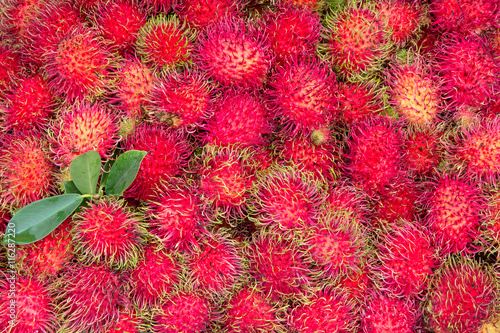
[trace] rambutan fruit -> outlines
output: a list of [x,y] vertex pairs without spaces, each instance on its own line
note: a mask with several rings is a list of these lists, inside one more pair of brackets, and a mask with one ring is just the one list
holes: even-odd
[[379,263],[373,268],[377,276],[382,282],[384,286],[384,290],[388,290],[390,293],[399,297],[409,298],[415,296],[421,297],[426,290],[434,269],[439,266],[437,252],[433,244],[428,230],[417,222],[405,222],[401,225],[394,226],[388,231],[383,233],[377,245],[378,250],[376,253]]
[[240,17],[245,4],[240,0],[181,0],[174,6],[174,10],[180,18],[190,26],[202,32],[206,30],[209,25],[218,24],[227,18],[235,18]]
[[111,51],[116,50],[123,51],[131,49],[136,44],[137,35],[142,26],[146,23],[146,15],[142,9],[132,0],[114,0],[110,2],[106,2],[105,6],[101,6],[94,12],[95,16],[94,21],[100,34],[105,40]]
[[112,55],[106,48],[101,39],[95,30],[88,28],[82,24],[72,26],[68,31],[67,34],[62,37],[57,44],[50,45],[44,54],[45,62],[43,69],[48,82],[49,88],[59,96],[61,96],[70,101],[77,100],[83,100],[84,97],[94,98],[103,94],[110,82],[108,75],[110,72],[113,61]]
[[39,241],[34,243],[18,247],[16,255],[17,257],[16,262],[20,271],[26,272],[30,275],[38,279],[55,278],[60,271],[65,268],[68,263],[72,260],[73,256],[72,236],[71,232],[72,228],[70,224],[70,219],[67,220],[46,237]]
[[437,332],[464,333],[477,332],[480,328],[495,312],[498,296],[498,279],[495,275],[494,271],[485,265],[466,258],[462,256],[452,257],[444,263],[435,274],[428,296],[428,303],[426,307],[431,329]]
[[347,165],[347,170],[351,177],[354,184],[365,191],[368,195],[372,195],[381,189],[402,173],[402,148],[403,138],[399,129],[398,123],[390,118],[384,117],[378,117],[366,120],[356,125],[352,132],[352,138],[348,143],[350,160]]
[[335,70],[339,73],[346,77],[356,76],[361,73],[373,71],[387,52],[388,47],[387,32],[383,24],[372,9],[368,7],[364,8],[359,6],[349,6],[337,12],[334,16],[330,15],[326,16],[326,25],[327,33],[324,37],[328,40],[327,44],[323,46],[323,50],[326,51],[328,59],[330,59]]
[[18,54],[14,52],[11,48],[1,43],[0,46],[0,96],[4,96],[6,92],[10,90],[13,86],[14,78],[17,77],[20,72],[22,67]]
[[459,177],[456,175],[445,175],[430,184],[434,188],[424,195],[425,204],[428,211],[427,219],[431,232],[435,237],[435,241],[441,254],[445,254],[456,253],[464,251],[468,252],[473,251],[469,246],[478,236],[479,232],[478,229],[481,222],[481,212],[486,208],[485,201],[482,191],[478,184],[464,177]]
[[368,205],[362,192],[344,182],[340,182],[336,187],[332,187],[328,190],[326,199],[324,202],[323,209],[328,213],[346,216],[351,220],[357,224],[364,224],[368,210]]
[[392,297],[379,291],[374,291],[367,297],[365,306],[363,307],[361,323],[364,332],[369,333],[384,333],[388,332],[395,333],[411,333],[415,332],[416,325],[421,315],[421,311],[415,301],[409,298],[400,298]]
[[182,23],[181,25],[176,17],[167,17],[163,15],[158,15],[148,19],[145,25],[142,26],[138,33],[136,47],[137,52],[142,58],[142,60],[156,71],[164,69],[172,69],[185,64],[191,61],[191,54],[193,47],[192,41],[194,37],[194,33]]
[[233,288],[236,281],[242,272],[242,260],[238,254],[235,242],[226,235],[219,231],[215,234],[209,233],[204,233],[197,245],[187,256],[186,261],[189,271],[189,273],[195,287],[200,289],[204,294],[212,296],[224,294]]
[[206,35],[199,36],[199,46],[196,51],[196,56],[195,61],[203,71],[207,73],[217,81],[226,86],[235,86],[247,88],[257,88],[262,87],[271,65],[272,59],[269,53],[269,46],[262,34],[257,28],[250,24],[246,24],[243,19],[227,18],[219,23],[208,27]]
[[44,140],[40,135],[21,136],[17,135],[10,136],[6,135],[2,139],[3,146],[0,150],[0,193],[1,203],[20,208],[50,195],[53,191],[52,183],[55,169],[48,156],[48,149]]
[[292,7],[301,8],[305,9],[309,11],[319,11],[324,8],[327,2],[328,1],[322,0],[278,0],[276,5],[283,7]]
[[406,138],[404,143],[405,165],[408,170],[413,174],[421,176],[426,176],[432,174],[437,168],[442,158],[443,150],[444,150],[440,142],[441,133],[433,131],[425,131],[421,132],[409,133]]
[[312,284],[312,279],[309,273],[306,256],[299,246],[298,240],[288,240],[282,237],[281,234],[274,231],[266,232],[262,231],[254,234],[251,242],[245,248],[246,257],[249,262],[248,272],[261,283],[265,295],[269,295],[271,301],[276,302],[281,299],[302,298]]
[[321,29],[320,18],[318,14],[310,11],[306,8],[278,7],[275,12],[269,11],[264,18],[266,35],[269,41],[270,49],[273,53],[276,63],[282,65],[287,61],[301,56],[310,57],[314,56],[321,38]]
[[0,315],[3,319],[0,323],[0,330],[3,332],[16,333],[39,332],[55,332],[58,326],[55,314],[55,301],[52,295],[50,288],[43,283],[29,276],[23,277],[7,274],[5,280],[0,280]]
[[143,332],[143,321],[141,317],[136,314],[134,310],[130,310],[124,311],[122,310],[119,314],[118,319],[109,326],[103,333],[139,333]]
[[183,167],[187,166],[187,161],[191,152],[191,146],[183,133],[178,132],[168,129],[164,129],[158,126],[145,123],[138,126],[134,133],[124,142],[125,150],[143,150],[149,152],[143,159],[137,176],[129,188],[125,191],[124,196],[141,200],[147,200],[154,196],[157,185],[163,181],[167,181],[174,177],[179,175]]
[[214,114],[208,121],[206,127],[206,135],[204,139],[208,144],[224,146],[233,145],[238,145],[245,147],[264,144],[266,135],[271,132],[271,126],[267,107],[262,101],[258,94],[240,89],[229,89],[224,91],[220,97],[214,102]]
[[399,47],[403,46],[416,34],[423,22],[423,9],[415,2],[400,0],[384,0],[377,3],[376,8],[377,15],[380,21],[389,32],[389,37],[392,42]]
[[15,132],[27,132],[40,129],[46,125],[54,111],[55,98],[48,88],[47,82],[43,79],[41,75],[33,75],[22,80],[12,94],[7,96],[8,101],[4,123],[8,130]]
[[125,294],[123,277],[118,273],[101,264],[93,264],[89,266],[68,266],[62,275],[56,282],[54,288],[58,293],[57,297],[58,305],[59,318],[62,330],[72,332],[84,332],[88,331],[97,332],[102,331],[119,318],[120,309],[127,301]]
[[155,313],[153,319],[153,331],[156,333],[180,333],[203,332],[208,325],[211,318],[211,306],[207,299],[195,291],[189,291],[185,292],[178,292],[174,294],[166,301],[162,305]]
[[344,333],[355,332],[357,328],[357,322],[358,318],[355,314],[353,305],[349,302],[345,296],[340,293],[328,290],[322,290],[309,297],[305,303],[294,308],[290,312],[287,317],[288,324],[294,332],[306,333],[325,332],[333,332]]
[[55,160],[55,164],[61,166],[69,166],[72,160],[79,155],[87,152],[93,150],[98,152],[102,158],[108,158],[119,139],[116,134],[118,130],[115,117],[108,108],[104,107],[101,103],[90,104],[88,101],[84,103],[76,103],[70,106],[64,107],[59,113],[52,125],[53,134],[51,138],[51,149]]
[[94,203],[90,202],[77,213],[73,215],[74,233],[73,237],[75,252],[80,253],[79,260],[90,263],[95,262],[99,263],[102,262],[112,268],[120,268],[130,266],[134,266],[137,262],[142,243],[142,238],[145,233],[142,225],[140,216],[127,207],[123,201],[110,199],[103,199]]
[[441,110],[441,98],[439,88],[439,81],[435,75],[430,72],[430,67],[425,64],[422,59],[414,57],[414,61],[405,63],[396,62],[388,72],[386,81],[390,87],[389,92],[390,97],[389,102],[396,110],[401,117],[413,125],[426,128],[436,121]]
[[500,10],[498,0],[434,0],[430,5],[429,9],[434,18],[433,23],[434,28],[446,32],[457,32],[466,35],[473,33],[479,34],[493,27],[498,27],[498,21],[500,18]]
[[493,246],[497,246],[497,244],[500,244],[500,195],[497,190],[487,197],[488,206],[484,212],[485,218],[484,233],[488,241],[490,241]]
[[128,283],[131,291],[131,298],[137,305],[141,309],[162,303],[168,294],[174,290],[174,286],[178,284],[181,270],[181,267],[174,255],[158,246],[151,244],[144,248],[141,259],[136,267],[130,273]]
[[151,233],[159,238],[163,245],[170,249],[176,249],[182,251],[187,251],[198,245],[198,240],[208,222],[202,215],[202,204],[196,190],[191,183],[179,185],[165,185],[160,187],[158,198],[150,202],[147,212],[149,219],[149,224],[152,228]]
[[365,304],[364,303],[365,298],[369,291],[373,289],[373,283],[371,273],[365,261],[363,264],[359,266],[359,270],[351,272],[348,274],[343,274],[339,275],[335,281],[334,285],[336,289],[342,290],[345,295],[355,303],[359,305]]
[[318,129],[322,127],[328,126],[335,110],[337,85],[335,75],[325,64],[315,58],[305,60],[297,59],[290,61],[283,67],[277,68],[273,77],[270,81],[270,86],[269,95],[271,104],[274,106],[274,113],[280,124],[285,126],[285,129],[295,134],[300,130],[308,132]]
[[500,64],[493,54],[488,40],[486,36],[477,36],[473,35],[465,37],[461,35],[455,34],[447,38],[441,47],[437,55],[438,62],[437,65],[441,73],[443,83],[441,86],[441,90],[445,97],[449,99],[451,106],[458,108],[462,107],[478,108],[485,104],[490,97],[494,95],[499,82],[500,70]]
[[22,41],[20,42],[26,41],[27,29],[31,22],[33,21],[43,5],[47,0],[11,0],[3,3],[2,10],[5,14],[4,15],[7,19],[6,26],[7,24],[7,33],[15,37],[16,41]]
[[257,181],[254,188],[252,208],[256,215],[256,222],[260,225],[269,225],[275,227],[283,231],[287,234],[294,233],[316,223],[320,212],[320,206],[323,200],[319,182],[314,180],[310,174],[300,172],[290,167],[285,168],[277,168],[261,176]]
[[153,86],[147,99],[149,104],[148,109],[148,113],[153,119],[153,121],[179,128],[188,129],[199,126],[205,119],[209,118],[212,105],[212,96],[213,90],[205,74],[197,70],[187,70],[182,73],[172,72],[167,76],[159,80]]
[[147,8],[153,12],[154,13],[167,13],[171,10],[174,3],[174,1],[172,0],[145,0],[141,2],[143,3],[145,8]]
[[338,84],[337,99],[338,106],[335,112],[341,120],[350,125],[366,119],[379,113],[383,110],[383,104],[379,93],[374,85],[368,82],[358,83],[343,82]]

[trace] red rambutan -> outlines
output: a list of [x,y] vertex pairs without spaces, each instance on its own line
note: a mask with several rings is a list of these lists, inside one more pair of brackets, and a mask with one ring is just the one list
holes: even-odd
[[103,333],[140,333],[144,331],[142,326],[143,320],[133,311],[128,311],[121,311],[117,320],[110,325]]
[[227,18],[236,18],[240,16],[245,4],[240,0],[180,0],[175,6],[174,10],[180,18],[190,26],[202,32],[206,30],[209,25],[218,24]]
[[278,0],[277,2],[278,6],[285,7],[293,7],[306,9],[310,11],[318,11],[322,9],[326,5],[326,1],[324,0]]
[[337,99],[338,105],[335,113],[338,114],[339,118],[350,125],[368,118],[379,113],[383,108],[383,104],[380,98],[380,94],[377,92],[375,87],[370,83],[357,83],[343,82],[338,85]]
[[154,11],[154,13],[169,13],[175,1],[171,0],[143,0],[144,7]]
[[344,215],[357,224],[364,223],[368,210],[367,204],[362,193],[349,185],[345,183],[340,183],[338,186],[330,188],[324,204],[324,210],[329,213],[340,215]]
[[47,0],[11,0],[9,1],[5,1],[2,5],[2,10],[7,20],[6,24],[8,28],[7,29],[7,33],[15,37],[17,41],[25,42],[27,34],[27,29],[31,22],[35,19],[41,8]]
[[6,92],[10,90],[13,86],[13,82],[15,77],[20,73],[22,67],[20,63],[19,56],[10,48],[5,45],[0,44],[0,96],[3,97]]
[[369,291],[373,289],[373,283],[369,268],[364,262],[357,271],[349,272],[349,274],[343,274],[339,275],[335,282],[336,288],[342,290],[348,298],[353,300],[356,304],[360,305],[364,303],[365,298]]
[[438,132],[426,131],[424,132],[419,132],[408,134],[404,143],[405,165],[410,172],[422,176],[429,175],[436,171],[442,157],[443,149],[440,143],[440,138],[441,134]]
[[390,33],[390,40],[395,44],[399,46],[404,46],[419,29],[422,24],[422,10],[416,2],[401,0],[384,0],[376,4],[376,11],[380,21]]

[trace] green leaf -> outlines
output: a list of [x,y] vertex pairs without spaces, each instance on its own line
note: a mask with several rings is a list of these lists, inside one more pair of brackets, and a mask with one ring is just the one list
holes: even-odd
[[34,202],[20,209],[10,220],[9,224],[14,223],[14,234],[6,233],[3,240],[3,244],[13,243],[18,244],[29,244],[44,238],[55,229],[76,210],[83,200],[82,196],[78,194],[65,194],[57,196],[43,199]]
[[101,175],[100,186],[102,188],[106,187],[108,177],[112,166],[116,160],[116,159],[121,152],[122,150],[118,148],[114,150],[113,155],[112,157],[107,160],[103,167],[103,171]]
[[99,153],[94,151],[90,151],[76,157],[70,164],[70,173],[73,181],[78,190],[83,194],[95,194],[96,192],[97,184],[101,167],[101,159]]
[[114,195],[121,196],[124,192],[132,183],[136,177],[143,159],[147,153],[146,151],[130,150],[120,155],[114,163],[108,176],[105,191],[107,195]]
[[64,188],[65,194],[81,194],[81,193],[75,185],[73,181],[64,181]]

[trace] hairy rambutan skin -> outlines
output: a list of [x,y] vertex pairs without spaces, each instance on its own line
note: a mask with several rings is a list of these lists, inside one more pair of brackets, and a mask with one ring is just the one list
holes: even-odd
[[153,13],[168,13],[171,9],[175,1],[171,0],[144,0],[143,3],[144,3],[144,7],[149,9],[153,11]]
[[143,150],[149,152],[143,159],[137,176],[129,188],[125,191],[124,196],[141,200],[147,200],[152,198],[157,187],[161,182],[170,180],[173,177],[180,175],[182,168],[186,167],[192,149],[184,134],[168,129],[164,129],[155,125],[144,123],[136,128],[135,132],[124,142],[125,150]]
[[411,174],[415,174],[421,176],[427,176],[432,174],[437,168],[442,158],[443,152],[443,147],[440,142],[441,133],[433,131],[425,131],[421,132],[409,133],[406,138],[404,143],[405,165]]
[[302,8],[311,11],[318,11],[322,9],[326,5],[326,1],[322,0],[278,0],[277,2],[277,6],[284,7],[291,7]]
[[53,45],[44,53],[45,63],[42,67],[49,86],[56,95],[64,97],[67,101],[81,100],[85,97],[93,98],[104,93],[105,88],[110,84],[109,76],[113,63],[113,58],[95,29],[87,28],[84,24],[79,24],[71,27],[65,36],[61,38],[57,44]]
[[137,53],[141,56],[142,60],[156,71],[164,69],[173,69],[177,67],[185,65],[191,61],[191,53],[193,49],[193,44],[194,32],[178,21],[177,17],[167,17],[163,15],[158,15],[149,19],[142,27],[139,31],[136,44]]
[[185,21],[190,26],[202,32],[206,30],[209,25],[218,24],[227,18],[236,18],[240,16],[245,4],[240,0],[181,0],[174,6],[174,10],[181,20]]
[[275,58],[275,63],[283,65],[290,60],[302,56],[309,57],[314,56],[321,38],[321,27],[319,15],[304,8],[282,7],[277,7],[276,11],[269,11],[264,18],[265,22],[264,28],[269,42],[270,48]]
[[51,126],[53,132],[50,138],[51,149],[54,156],[55,164],[59,166],[69,166],[72,160],[79,155],[87,152],[93,150],[98,152],[102,158],[109,158],[112,150],[119,140],[117,132],[116,116],[107,108],[99,102],[92,104],[88,102],[76,103],[60,110],[58,116],[54,120]]
[[246,88],[258,88],[262,87],[272,62],[272,58],[269,52],[269,46],[261,31],[251,24],[246,24],[243,19],[227,18],[219,23],[208,27],[206,35],[199,36],[199,46],[196,50],[195,61],[201,69],[207,73],[211,77],[225,86],[234,86]]
[[55,99],[48,87],[47,82],[43,79],[41,75],[33,75],[22,80],[12,94],[7,96],[7,106],[4,123],[8,130],[16,132],[27,132],[45,127],[54,111]]
[[27,136],[14,135],[2,137],[3,144],[0,150],[0,175],[1,203],[21,208],[33,202],[48,196],[53,193],[53,189],[52,185],[55,169],[48,156],[48,148],[46,143],[40,135],[31,135]]
[[131,298],[140,309],[161,304],[170,292],[171,293],[179,282],[181,267],[177,260],[171,252],[165,250],[161,247],[151,244],[144,248],[141,259],[136,267],[130,273],[128,284],[131,291]]
[[327,214],[334,214],[347,217],[357,224],[365,224],[368,211],[368,204],[363,193],[346,182],[341,182],[336,187],[332,187],[328,190],[327,195],[322,208]]
[[124,280],[120,273],[113,271],[103,264],[93,264],[89,266],[68,266],[62,275],[56,282],[53,289],[58,292],[57,298],[58,304],[59,319],[61,323],[61,329],[72,332],[94,331],[92,332],[102,331],[119,318],[119,308],[127,302],[124,287]]
[[279,67],[270,81],[269,99],[274,109],[274,114],[277,121],[289,131],[295,135],[300,130],[307,132],[324,127],[328,125],[335,111],[337,84],[335,74],[329,70],[325,63],[320,61],[316,57],[311,59],[296,59],[287,63],[284,67]]
[[464,177],[459,177],[455,175],[443,175],[429,185],[434,188],[423,195],[425,204],[428,211],[427,220],[431,231],[435,237],[435,241],[441,254],[445,254],[475,251],[468,246],[478,237],[479,233],[478,228],[481,223],[481,213],[486,207],[485,198],[477,182],[474,182]]
[[396,45],[403,46],[416,34],[423,22],[423,8],[415,2],[399,0],[385,0],[378,3],[375,8],[379,19],[389,33],[390,34],[389,39]]
[[338,106],[335,112],[341,120],[350,125],[368,118],[379,113],[383,110],[383,104],[380,98],[380,94],[372,83],[368,82],[359,83],[343,82],[338,84],[337,99]]
[[[37,280],[33,277],[28,276],[22,277],[11,276],[7,273],[0,283],[0,315],[3,319],[0,323],[0,330],[3,332],[16,333],[39,332],[55,332],[58,326],[55,314],[55,301],[52,295],[50,288],[42,282]],[[15,320],[10,320],[12,312],[12,302],[15,302]]]
[[23,0],[19,1],[15,0],[11,0],[3,3],[2,14],[6,18],[6,22],[4,23],[7,34],[11,35],[18,41],[26,41],[27,29],[30,24],[35,18],[40,9],[47,0]]
[[441,46],[437,55],[437,66],[441,73],[442,79],[441,91],[453,107],[457,108],[464,107],[478,108],[485,104],[489,98],[495,95],[495,90],[499,82],[498,78],[500,74],[500,65],[498,60],[492,53],[490,43],[486,36],[464,36],[457,34],[452,34]]
[[121,311],[117,320],[110,325],[103,333],[139,333],[144,331],[143,324],[143,320],[133,311]]
[[204,139],[208,144],[224,146],[233,145],[238,145],[245,147],[265,144],[265,138],[271,131],[271,126],[269,116],[269,111],[265,104],[257,93],[247,91],[240,89],[229,89],[224,91],[220,97],[215,102],[213,107],[214,111],[213,115],[207,122],[205,128],[207,132]]
[[357,319],[354,313],[354,307],[343,294],[328,290],[322,290],[309,297],[305,304],[299,306],[292,309],[287,317],[288,325],[292,328],[293,332],[307,333],[322,332],[335,332],[342,333],[355,332],[357,328]]
[[2,43],[0,45],[0,96],[4,96],[6,92],[10,90],[13,85],[14,79],[20,72],[22,67],[20,62],[19,55],[13,51],[13,49]]
[[450,257],[439,269],[435,274],[427,301],[426,307],[431,329],[435,331],[457,333],[475,332],[495,313],[498,296],[498,279],[492,269],[460,255],[459,257]]
[[351,272],[348,274],[343,274],[339,275],[334,284],[335,288],[343,291],[343,293],[357,305],[364,305],[365,299],[367,295],[373,288],[373,283],[370,269],[366,262],[363,262],[358,271]]
[[186,129],[190,131],[195,127],[201,126],[203,121],[209,118],[212,109],[213,97],[213,89],[204,73],[198,70],[187,70],[182,73],[172,72],[167,76],[155,82],[147,99],[149,105],[147,110],[153,121],[178,128]]

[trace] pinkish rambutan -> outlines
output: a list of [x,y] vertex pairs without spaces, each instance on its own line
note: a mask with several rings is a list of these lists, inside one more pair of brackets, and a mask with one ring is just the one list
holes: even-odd
[[118,130],[115,117],[110,110],[99,103],[90,104],[88,101],[84,103],[76,103],[70,106],[64,107],[59,113],[52,125],[53,134],[51,138],[51,149],[55,160],[55,164],[61,166],[69,166],[72,160],[79,155],[87,152],[93,150],[98,152],[102,158],[108,158],[119,139],[116,134]]
[[379,113],[383,110],[383,104],[378,91],[377,93],[375,86],[369,82],[359,83],[341,82],[338,87],[337,98],[338,105],[335,114],[337,114],[340,120],[344,121],[350,125],[368,118]]
[[343,274],[339,275],[335,282],[335,288],[343,291],[349,299],[351,299],[358,305],[364,304],[365,298],[369,291],[373,289],[373,283],[371,274],[368,265],[364,263],[359,266],[359,270],[356,270],[347,274]]
[[441,73],[443,83],[441,87],[441,91],[453,107],[457,108],[464,107],[478,108],[485,104],[490,97],[494,95],[499,83],[500,71],[500,63],[494,56],[491,50],[490,43],[486,36],[477,36],[473,35],[465,37],[459,34],[455,34],[446,39],[437,55],[438,63],[438,67]]
[[456,175],[445,175],[440,177],[430,185],[434,188],[424,195],[425,204],[428,211],[427,220],[431,231],[435,238],[436,245],[442,254],[458,253],[464,251],[474,251],[469,245],[477,238],[479,233],[478,228],[481,223],[481,212],[486,208],[485,199],[481,189],[478,184],[464,177],[459,177]]
[[322,127],[328,126],[335,110],[337,85],[335,74],[328,68],[324,62],[320,61],[316,58],[310,59],[296,59],[287,63],[284,67],[278,67],[270,83],[269,96],[275,110],[275,116],[278,120],[280,124],[284,125],[286,130],[296,133],[300,130],[308,132],[318,129]]
[[346,216],[351,220],[357,224],[364,224],[368,210],[368,206],[366,201],[362,192],[344,182],[332,187],[328,191],[327,196],[324,202],[323,209],[328,213]]
[[497,191],[487,197],[488,206],[484,212],[485,216],[484,234],[485,234],[488,241],[491,241],[492,246],[498,246],[500,243],[500,195]]
[[3,97],[7,91],[9,91],[13,86],[14,78],[20,73],[22,66],[20,62],[19,57],[11,48],[3,44],[0,44],[0,96]]
[[432,131],[409,133],[405,140],[403,149],[405,156],[405,165],[410,172],[410,173],[422,176],[426,176],[432,174],[437,168],[442,158],[443,148],[440,142],[441,133]]
[[111,270],[107,266],[98,264],[93,264],[89,266],[68,266],[54,286],[54,290],[58,292],[57,298],[58,304],[59,318],[62,330],[72,332],[81,332],[85,331],[96,332],[104,331],[104,329],[119,318],[120,309],[128,300],[126,299],[123,281],[121,274]]
[[194,32],[179,23],[178,19],[174,16],[168,18],[163,15],[158,15],[150,18],[141,28],[138,34],[136,46],[137,53],[141,56],[143,61],[157,71],[164,69],[172,69],[185,64],[191,61],[191,54],[193,47],[192,41],[194,37]]
[[30,276],[22,277],[5,273],[5,279],[0,280],[0,315],[3,319],[0,323],[0,331],[12,333],[43,332],[55,332],[58,327],[57,320],[55,316],[55,300],[48,286]]
[[355,314],[354,307],[343,294],[328,290],[322,290],[309,297],[305,303],[292,309],[287,316],[288,325],[292,328],[293,332],[307,333],[326,332],[346,333],[355,332],[357,328],[357,322],[358,318]]
[[226,86],[235,86],[247,88],[257,88],[262,87],[271,65],[272,59],[268,51],[269,46],[259,30],[251,24],[246,24],[243,19],[231,19],[227,18],[217,24],[208,27],[206,35],[199,36],[200,41],[199,46],[196,52],[196,62],[202,70],[206,72],[217,81]]
[[38,135],[34,136],[4,136],[2,139],[3,146],[0,150],[0,175],[1,203],[13,206],[20,208],[50,195],[53,191],[53,178],[55,169],[48,156],[48,149],[46,143],[42,137]]
[[428,296],[428,303],[426,307],[428,314],[431,330],[438,332],[463,333],[477,332],[480,328],[495,312],[498,301],[498,280],[494,271],[485,265],[460,256],[452,257],[444,263],[436,273],[432,283],[431,291]]
[[145,123],[136,128],[135,132],[128,137],[124,144],[126,150],[143,150],[149,152],[143,159],[137,176],[131,185],[125,192],[124,196],[134,198],[141,200],[147,200],[153,197],[157,186],[162,182],[170,180],[171,178],[179,175],[183,167],[187,166],[187,161],[191,152],[191,146],[183,133],[178,132],[168,129],[164,129],[158,126]]
[[46,125],[54,111],[55,98],[49,90],[47,83],[40,75],[33,75],[22,80],[12,94],[7,96],[7,105],[4,123],[8,130],[15,132],[26,132],[40,129]]
[[77,213],[73,215],[74,233],[73,239],[75,251],[80,254],[78,259],[88,263],[96,262],[98,263],[102,262],[112,268],[120,268],[130,266],[134,266],[137,262],[142,243],[142,238],[145,233],[139,215],[135,213],[122,201],[110,199],[104,199],[96,202],[90,202]]
[[182,73],[172,72],[168,75],[154,84],[147,99],[149,104],[148,111],[154,122],[160,123],[180,128],[185,128],[189,129],[199,126],[205,119],[209,118],[212,105],[212,88],[205,74],[197,70],[187,70]]
[[146,22],[146,15],[134,0],[113,0],[100,7],[94,12],[95,16],[94,21],[101,36],[105,39],[107,44],[111,50],[116,50],[123,51],[131,49],[136,42],[138,32]]
[[105,89],[110,83],[108,76],[111,70],[112,58],[111,54],[105,47],[102,41],[98,36],[96,31],[87,27],[82,24],[72,26],[68,31],[67,34],[62,37],[57,44],[50,45],[44,54],[46,61],[43,67],[48,84],[52,91],[70,101],[77,99],[81,100],[85,97],[95,98],[97,96],[103,94]]
[[14,36],[17,41],[24,42],[26,39],[27,29],[30,24],[36,17],[43,5],[48,0],[7,0],[2,5],[2,11],[6,14],[2,14],[7,18],[6,26],[7,25],[7,34]]
[[168,251],[166,251],[161,247],[151,244],[144,248],[142,254],[143,258],[138,262],[137,267],[130,272],[128,283],[131,291],[131,298],[137,305],[141,309],[162,303],[168,294],[174,290],[174,286],[178,284],[181,268],[175,257]]
[[384,0],[376,4],[376,10],[378,18],[380,21],[389,32],[389,37],[392,42],[398,46],[404,46],[419,29],[423,22],[423,10],[416,2],[401,0]]
[[128,310],[126,311],[121,311],[117,320],[112,322],[110,325],[103,333],[140,333],[144,331],[143,326],[143,322],[142,318],[137,315],[134,310]]
[[269,111],[261,99],[258,94],[240,89],[229,89],[224,91],[220,97],[214,102],[214,114],[208,121],[205,127],[206,131],[206,135],[204,139],[208,144],[224,146],[233,145],[238,145],[245,147],[264,144],[266,135],[271,132],[270,120],[268,115]]
[[220,24],[225,18],[236,18],[240,16],[244,7],[243,1],[239,0],[181,0],[174,6],[174,10],[180,18],[190,26],[202,32],[206,30],[209,25]]
[[276,63],[282,65],[287,61],[302,56],[309,57],[314,56],[321,38],[321,27],[319,14],[310,11],[304,8],[278,7],[276,11],[269,11],[264,18],[266,35],[269,41],[270,48],[274,55]]

